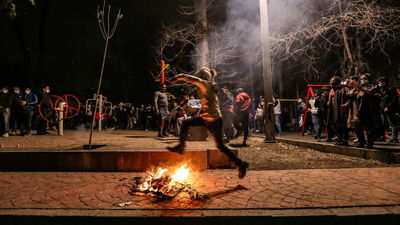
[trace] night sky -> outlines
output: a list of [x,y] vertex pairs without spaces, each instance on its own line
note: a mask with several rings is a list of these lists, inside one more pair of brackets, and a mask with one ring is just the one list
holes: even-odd
[[[103,0],[40,0],[35,6],[29,5],[29,0],[16,0],[18,15],[15,20],[9,20],[1,13],[0,23],[0,85],[25,87],[30,86],[38,93],[42,84],[49,84],[52,88],[54,94],[60,95],[71,93],[84,100],[91,96],[96,92],[101,66],[104,47],[105,42],[101,36],[97,21],[96,12],[98,6],[103,4]],[[110,41],[101,92],[105,95],[115,104],[121,101],[142,104],[151,103],[153,92],[158,88],[152,74],[159,70],[154,47],[160,35],[161,23],[167,24],[179,21],[177,9],[178,4],[187,0],[109,0],[112,6],[112,20],[120,7],[124,16],[120,22],[114,36]],[[280,33],[293,26],[292,24],[307,16],[307,8],[300,7],[302,1],[307,6],[316,6],[314,0],[270,0],[270,28],[272,33]],[[395,84],[399,85],[400,79],[400,52],[398,46],[386,52],[391,56],[391,63],[382,55],[374,56],[369,60],[372,74],[376,76],[390,75]],[[283,63],[279,73],[274,73],[274,90],[285,98],[295,98],[296,91],[295,69]],[[228,0],[227,5],[234,3],[244,5],[255,4],[258,12],[257,0],[247,0],[243,2],[239,0]],[[214,13],[213,20],[224,19],[225,7]],[[262,84],[261,69],[255,67],[256,84]],[[260,18],[253,12],[248,19],[256,24]],[[277,88],[278,75],[286,81],[283,87]],[[299,81],[300,96],[306,85],[305,81]],[[262,85],[254,85],[255,90],[262,94]],[[259,31],[257,26],[252,26],[256,38]],[[249,39],[249,46],[255,46],[253,39]],[[237,63],[238,66],[247,68],[246,65]],[[188,55],[188,66],[192,62]]]
[[[16,85],[21,87],[32,86],[38,92],[41,85],[48,84],[52,86],[54,93],[59,95],[71,93],[79,97],[83,100],[95,93],[99,77],[105,41],[101,37],[96,15],[97,6],[103,3],[99,0],[48,0],[38,2],[36,6],[30,6],[27,1],[17,1],[18,18],[13,21],[1,17],[0,26],[4,32],[0,32],[0,85],[12,86]],[[160,27],[162,22],[168,22],[170,18],[174,16],[177,1],[171,0],[116,0],[111,2],[112,6],[112,19],[120,7],[124,16],[120,22],[114,36],[110,41],[101,92],[107,96],[115,103],[121,101],[139,103],[146,103],[150,101],[153,92],[156,88],[156,84],[150,72],[157,70],[154,47],[159,36]]]

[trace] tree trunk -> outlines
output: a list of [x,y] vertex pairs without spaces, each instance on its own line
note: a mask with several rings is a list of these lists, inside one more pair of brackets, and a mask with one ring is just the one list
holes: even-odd
[[208,34],[208,30],[207,9],[207,0],[197,0],[199,1],[195,1],[196,7],[198,11],[198,13],[196,17],[197,21],[198,25],[199,24],[202,35],[203,35],[201,40],[197,43],[197,52],[198,54],[196,62],[196,68],[198,69],[202,67],[207,67],[209,66],[208,59],[209,53]]

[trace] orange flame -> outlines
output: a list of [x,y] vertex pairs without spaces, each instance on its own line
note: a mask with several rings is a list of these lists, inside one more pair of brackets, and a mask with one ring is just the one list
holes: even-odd
[[[145,181],[141,183],[137,188],[141,191],[160,191],[153,188],[153,182],[158,179],[166,177],[169,177],[165,174],[168,172],[168,169],[160,168],[158,168],[156,172],[152,174],[148,174],[150,175],[145,179]],[[186,164],[185,164],[180,167],[176,169],[175,173],[169,178],[171,178],[169,183],[165,188],[164,190],[168,190],[179,183],[184,184],[185,183],[187,178],[188,178],[190,169],[186,167],[188,165]]]
[[174,182],[175,181],[183,184],[183,182],[184,184],[187,178],[188,178],[190,169],[185,167],[187,166],[185,163],[184,165],[180,167],[176,170],[174,175],[172,177]]

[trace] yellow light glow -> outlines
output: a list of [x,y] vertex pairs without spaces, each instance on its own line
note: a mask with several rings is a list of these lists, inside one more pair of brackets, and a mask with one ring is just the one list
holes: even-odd
[[183,184],[187,178],[188,178],[190,169],[185,167],[187,166],[186,164],[180,167],[176,170],[174,175],[172,177],[174,180],[178,182]]

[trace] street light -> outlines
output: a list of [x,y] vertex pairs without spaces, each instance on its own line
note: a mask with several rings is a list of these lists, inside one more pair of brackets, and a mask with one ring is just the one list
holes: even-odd
[[270,42],[269,37],[269,29],[268,6],[268,0],[259,0],[260,8],[260,15],[261,33],[262,53],[263,71],[264,89],[264,93],[265,109],[264,107],[266,117],[265,118],[265,143],[275,143],[274,128],[274,121],[273,102],[272,98],[273,94],[272,85],[272,74],[270,54],[269,45]]

